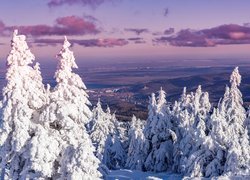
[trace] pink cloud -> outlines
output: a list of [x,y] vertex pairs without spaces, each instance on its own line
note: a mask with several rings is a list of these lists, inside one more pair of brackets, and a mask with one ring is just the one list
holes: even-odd
[[64,17],[56,18],[55,23],[53,26],[46,25],[40,24],[42,25],[37,25],[17,26],[7,26],[2,23],[2,26],[0,20],[0,32],[2,32],[2,34],[10,34],[14,29],[18,29],[20,33],[21,33],[34,36],[53,35],[79,35],[92,34],[96,34],[100,32],[100,31],[93,22],[88,21],[83,18],[76,16],[68,16]]
[[68,17],[64,17],[56,19],[56,23],[61,26],[65,28],[67,28],[68,31],[73,34],[85,34],[98,33],[99,31],[93,23],[85,20],[85,19],[75,16],[66,16]]
[[243,32],[230,32],[229,35],[231,39],[240,40],[238,39],[243,39],[247,38],[247,34]]

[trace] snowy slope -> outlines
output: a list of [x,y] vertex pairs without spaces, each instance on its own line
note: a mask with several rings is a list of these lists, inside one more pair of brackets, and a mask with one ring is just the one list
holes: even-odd
[[[168,173],[159,173],[145,172],[139,171],[133,170],[135,171],[124,169],[120,169],[122,170],[116,170],[110,171],[108,176],[104,179],[107,180],[179,180],[183,179],[188,180],[208,180],[212,178],[196,178],[184,177],[178,174]],[[213,178],[215,180],[248,180],[250,179],[250,175],[248,176],[228,176],[224,175],[226,176],[221,176]]]
[[182,176],[177,174],[169,173],[155,173],[149,172],[135,171],[123,169],[119,170],[110,171],[109,175],[104,179],[109,180],[118,180],[116,179],[123,180],[145,180],[143,179],[152,180],[169,179],[174,180],[178,180],[182,179]]

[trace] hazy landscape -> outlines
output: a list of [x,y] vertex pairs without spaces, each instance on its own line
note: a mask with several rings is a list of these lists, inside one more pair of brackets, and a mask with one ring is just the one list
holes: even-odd
[[22,180],[31,179],[62,180],[95,180],[99,179],[110,180],[145,180],[215,179],[222,180],[226,179],[241,180],[250,179],[250,15],[250,1],[220,0],[201,1],[197,0],[180,1],[160,0],[13,0],[2,0],[0,7],[0,165],[0,179]]
[[[98,63],[92,61],[79,59],[77,60],[79,68],[75,72],[79,74],[83,79],[87,87],[91,102],[94,107],[99,97],[103,103],[103,108],[105,109],[107,105],[111,107],[111,111],[116,112],[117,117],[121,120],[130,120],[133,114],[142,119],[146,119],[147,114],[148,98],[151,93],[159,91],[161,85],[167,93],[167,100],[172,103],[180,97],[183,87],[187,87],[188,92],[195,91],[198,85],[202,85],[203,90],[209,92],[211,102],[215,105],[224,94],[225,86],[229,84],[229,76],[232,70],[235,66],[239,66],[239,69],[242,75],[242,80],[241,89],[246,107],[250,101],[250,60],[246,59],[233,59],[185,60],[181,59],[177,60],[161,59],[163,60],[144,60],[142,64],[142,60],[126,61],[98,61]],[[53,78],[56,67],[56,60],[49,61],[40,61],[44,84],[50,84],[53,88],[55,85],[55,79]],[[4,83],[5,64],[1,60],[1,88],[3,87]]]

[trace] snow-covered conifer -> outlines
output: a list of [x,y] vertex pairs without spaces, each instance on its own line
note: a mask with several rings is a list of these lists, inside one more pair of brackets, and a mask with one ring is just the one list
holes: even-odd
[[157,111],[164,114],[164,112],[165,114],[167,110],[166,107],[167,109],[166,105],[167,107],[166,102],[167,104],[166,97],[166,92],[161,88],[163,87],[161,87],[158,93],[157,104]]
[[145,138],[143,133],[144,123],[139,119],[138,119],[134,116],[133,115],[130,128],[128,133],[129,139],[128,157],[126,163],[126,167],[133,170],[143,170],[143,165],[146,159],[147,151],[147,150],[145,147]]
[[[144,164],[146,170],[150,171],[154,171],[158,172],[167,170],[171,168],[172,163],[172,159],[173,143],[175,142],[176,138],[175,132],[172,129],[173,127],[171,119],[171,114],[166,102],[165,95],[166,93],[160,88],[159,95],[157,99],[156,110],[154,110],[155,102],[153,94],[150,100],[149,111],[149,116],[146,124],[144,133],[145,133],[146,140],[145,144],[147,149],[148,149],[147,158]],[[153,114],[152,112],[151,108],[153,110]]]
[[219,143],[226,146],[226,159],[224,167],[224,173],[240,174],[241,173],[249,173],[250,165],[250,150],[249,141],[247,135],[247,127],[245,126],[246,118],[246,114],[245,110],[243,106],[242,94],[238,88],[241,82],[241,76],[239,73],[238,67],[236,67],[232,73],[230,77],[230,81],[231,85],[230,89],[227,90],[220,106],[220,112],[225,119],[227,123],[227,127],[224,132],[228,138]]
[[101,161],[103,165],[107,166],[110,169],[116,169],[120,167],[125,166],[124,165],[126,158],[125,159],[126,154],[122,145],[120,134],[118,129],[119,127],[119,123],[116,118],[115,114],[111,114],[109,107],[107,108],[106,112],[103,111],[100,100],[99,99],[95,108],[94,106],[92,118],[90,122],[90,137],[94,145],[96,150],[95,153],[96,157]]
[[[56,140],[58,148],[55,148],[48,152],[47,157],[42,157],[44,162],[37,166],[37,168],[41,169],[41,173],[47,178],[72,179],[95,179],[101,176],[98,170],[99,164],[99,160],[94,155],[95,149],[91,141],[86,129],[87,124],[90,120],[92,113],[88,106],[90,103],[86,92],[86,88],[80,77],[76,74],[72,72],[72,68],[77,68],[77,67],[73,53],[69,48],[70,44],[65,36],[63,47],[58,55],[59,61],[55,76],[57,84],[56,86],[49,95],[49,101],[46,108],[43,112],[40,121],[43,125],[48,130],[48,134]],[[43,169],[44,164],[53,164],[50,174],[45,176]],[[42,148],[46,149],[48,145],[41,143]],[[51,153],[55,155],[53,159],[50,159]],[[42,134],[37,134],[38,137],[41,138]],[[33,151],[35,152],[40,150],[38,149]]]
[[244,125],[245,119],[246,117],[241,93],[238,87],[241,81],[241,77],[239,73],[237,66],[233,72],[230,78],[231,87],[226,87],[225,93],[223,98],[221,102],[219,102],[218,109],[214,109],[214,111],[210,119],[211,128],[208,136],[204,136],[200,133],[198,137],[199,142],[195,145],[199,145],[199,149],[198,149],[191,154],[188,160],[188,165],[187,174],[194,177],[201,176],[209,177],[218,176],[224,174],[236,175],[249,174],[250,159],[249,142],[246,128]]
[[192,170],[196,170],[198,165],[200,166],[201,160],[202,159],[200,155],[204,152],[200,151],[202,146],[204,142],[208,141],[206,138],[207,131],[206,122],[208,122],[211,105],[209,101],[209,96],[207,92],[202,92],[201,86],[198,87],[195,93],[186,94],[186,90],[184,87],[184,92],[181,98],[179,103],[176,103],[176,107],[181,106],[178,108],[174,107],[174,110],[178,110],[177,112],[173,112],[178,125],[177,136],[178,134],[178,140],[174,148],[174,163],[173,167],[174,171],[180,172],[186,174],[193,176],[199,175],[200,171],[196,172]]
[[101,106],[101,103],[99,99],[98,102],[96,106],[93,110],[93,114],[91,122],[90,133],[90,137],[96,149],[95,153],[99,160],[103,162],[105,165],[104,159],[105,153],[104,155],[105,148],[109,148],[104,146],[107,144],[106,143],[108,137],[112,137],[116,135],[117,135],[116,124],[115,119],[112,118],[112,116],[108,110],[108,112],[104,112]]
[[153,92],[151,95],[151,97],[149,97],[148,113],[148,115],[146,125],[144,130],[144,134],[146,138],[151,139],[152,137],[152,123],[153,121],[157,121],[156,119],[156,115],[157,105],[155,95]]
[[31,166],[33,158],[30,155],[30,142],[32,139],[36,130],[37,120],[46,101],[45,90],[42,82],[42,78],[40,72],[39,64],[37,62],[33,67],[32,64],[35,59],[34,55],[31,52],[26,42],[26,37],[23,35],[18,35],[18,31],[16,29],[13,34],[11,45],[11,50],[7,59],[7,72],[6,76],[7,84],[3,90],[3,98],[1,111],[0,134],[0,154],[1,164],[2,178],[13,179],[25,179],[30,178],[30,171],[33,171]]

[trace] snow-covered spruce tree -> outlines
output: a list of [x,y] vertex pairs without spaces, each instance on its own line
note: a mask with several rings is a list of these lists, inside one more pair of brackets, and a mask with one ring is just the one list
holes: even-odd
[[156,117],[157,119],[156,113],[157,107],[156,98],[154,92],[153,94],[152,92],[151,97],[149,97],[148,111],[148,115],[146,123],[144,130],[144,134],[147,139],[151,139],[152,137],[152,127],[153,123],[151,122],[156,121],[157,121]]
[[249,139],[250,139],[250,106],[249,106],[246,113],[246,117],[245,126],[247,127]]
[[118,119],[117,123],[117,127],[119,140],[121,144],[122,148],[123,149],[125,154],[123,154],[123,160],[120,164],[120,167],[123,168],[125,167],[127,156],[129,145],[129,138],[128,134],[130,127],[130,121],[119,121]]
[[236,175],[243,174],[249,174],[250,159],[249,152],[249,144],[246,127],[244,127],[245,115],[245,111],[243,107],[242,95],[238,88],[241,81],[241,77],[236,67],[232,74],[230,79],[231,87],[226,87],[226,91],[222,100],[218,105],[218,109],[214,109],[214,111],[210,119],[211,129],[209,135],[205,136],[199,135],[198,142],[199,148],[191,154],[188,160],[187,166],[188,167],[186,174],[193,177],[202,176],[209,177],[218,176],[224,174]]
[[[228,128],[228,124],[225,118],[216,107],[214,109],[210,120],[211,130],[207,138],[212,140],[209,147],[203,146],[203,149],[205,149],[207,153],[205,157],[204,158],[207,162],[203,165],[202,170],[203,168],[202,175],[205,177],[213,177],[222,175],[224,171],[224,166],[226,158],[226,153],[227,149],[224,143],[228,141],[228,137],[226,132],[225,134],[226,129]],[[226,91],[225,96],[227,93],[227,88],[226,87]],[[210,153],[208,152],[212,152],[212,154]]]
[[103,111],[100,100],[99,99],[95,108],[94,106],[92,119],[90,122],[90,127],[89,134],[90,132],[90,137],[96,149],[95,154],[100,161],[110,169],[115,169],[119,168],[123,164],[124,164],[125,157],[125,153],[122,147],[121,142],[119,135],[118,129],[118,122],[115,116],[115,114],[111,114],[109,107],[107,108],[106,112]]
[[115,122],[111,121],[111,114],[107,113],[104,112],[101,106],[101,103],[99,99],[96,107],[93,108],[93,114],[92,118],[90,122],[91,126],[90,127],[90,137],[96,150],[95,153],[95,154],[100,161],[103,161],[104,152],[105,148],[105,143],[109,135],[113,136],[115,133],[116,126],[115,128]]
[[[127,149],[126,151],[127,143],[127,123],[125,122],[119,122],[116,118],[115,114],[112,114],[111,117],[111,122],[112,120],[115,124],[115,134],[111,137],[110,135],[106,143],[107,144],[105,148],[106,153],[103,153],[106,155],[105,159],[107,167],[108,167],[111,169],[117,169],[124,168],[126,162],[127,156]],[[108,107],[107,114],[111,115]]]
[[[237,66],[232,73],[230,79],[231,84],[230,88],[226,88],[226,91],[222,101],[219,105],[219,111],[220,115],[225,119],[226,123],[224,121],[221,131],[223,132],[217,132],[219,131],[212,132],[215,140],[221,145],[225,147],[225,152],[224,157],[225,155],[224,173],[235,174],[245,174],[250,173],[250,153],[249,138],[247,135],[247,127],[245,126],[246,118],[246,114],[245,110],[243,106],[242,94],[238,88],[241,82],[241,76],[239,73]],[[224,134],[224,138],[221,138],[221,134]],[[214,123],[218,123],[215,118]]]
[[186,94],[186,89],[184,88],[183,94],[179,102],[176,102],[173,110],[173,114],[177,123],[178,128],[177,133],[177,138],[178,140],[174,148],[174,163],[173,167],[174,171],[192,176],[197,176],[193,171],[193,166],[196,166],[196,161],[200,162],[201,157],[198,155],[200,154],[195,152],[199,150],[206,137],[206,122],[208,121],[211,105],[209,101],[209,96],[207,92],[202,92],[201,87],[199,85],[195,93]]
[[166,98],[165,93],[161,88],[159,92],[159,96],[158,96],[156,105],[155,106],[154,94],[150,100],[149,111],[149,115],[148,120],[146,124],[144,133],[146,138],[145,147],[148,151],[147,158],[144,164],[146,171],[154,171],[156,172],[165,171],[171,168],[172,164],[172,159],[173,143],[175,142],[176,138],[175,132],[171,129],[173,128],[171,118],[171,114],[168,106],[166,103]]
[[[101,175],[98,170],[99,164],[99,160],[94,155],[94,151],[95,149],[92,143],[85,127],[90,120],[92,114],[88,106],[90,103],[88,99],[88,95],[85,93],[86,88],[80,77],[76,74],[72,72],[72,68],[77,68],[73,52],[69,50],[70,44],[65,36],[63,47],[58,55],[59,61],[55,76],[57,84],[56,86],[49,95],[50,100],[47,104],[47,106],[40,118],[40,122],[48,129],[48,135],[54,141],[45,143],[40,141],[43,139],[44,135],[38,131],[37,136],[37,140],[39,140],[41,144],[39,148],[33,150],[33,154],[36,154],[37,161],[42,162],[36,166],[37,170],[40,170],[44,178],[61,179],[98,179]],[[42,156],[38,154],[39,152],[41,148],[48,152]],[[56,147],[48,149],[50,146],[47,144],[52,142],[57,141],[52,145]],[[46,166],[52,166],[51,170],[48,172],[45,171]]]
[[133,115],[129,131],[128,133],[129,139],[128,157],[126,163],[126,168],[134,170],[143,170],[143,165],[146,159],[147,151],[145,147],[145,138],[143,133],[144,125],[143,121],[142,121],[134,116]]
[[[230,88],[226,86],[224,97],[222,101],[220,100],[217,107],[220,107],[221,111],[217,108],[214,108],[213,112],[207,124],[209,131],[209,135],[201,139],[202,143],[199,150],[198,150],[191,155],[189,162],[194,161],[193,166],[189,166],[189,176],[196,177],[202,177],[201,176],[210,178],[213,177],[222,175],[224,171],[224,166],[226,159],[227,148],[225,145],[226,142],[230,141],[227,134],[228,124],[225,117],[225,111],[224,102],[228,100],[230,92]],[[196,157],[200,155],[200,159]],[[191,159],[196,158],[196,161]]]
[[26,37],[23,35],[18,35],[18,31],[16,29],[13,34],[11,45],[11,50],[7,59],[7,72],[6,76],[7,84],[3,90],[3,98],[1,111],[0,132],[0,150],[1,172],[1,179],[26,179],[31,177],[30,174],[33,170],[31,166],[33,160],[30,154],[30,141],[32,141],[37,125],[37,120],[46,101],[45,90],[42,82],[42,78],[40,72],[39,64],[37,63],[33,66],[31,66],[35,58],[31,52],[26,42]]

